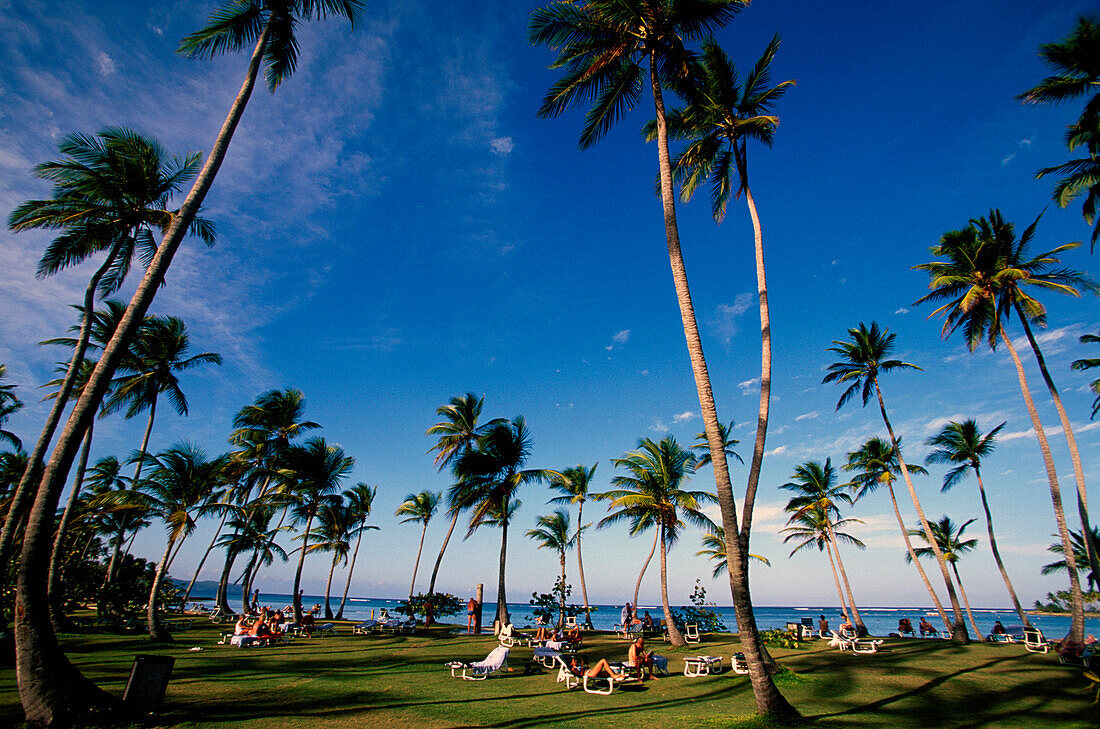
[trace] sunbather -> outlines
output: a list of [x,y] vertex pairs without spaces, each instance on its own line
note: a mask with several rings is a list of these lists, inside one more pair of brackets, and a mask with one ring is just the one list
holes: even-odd
[[898,631],[901,636],[914,634],[913,628],[910,619],[906,618],[900,618],[898,625]]
[[606,659],[600,659],[597,663],[588,668],[584,673],[585,676],[592,678],[610,678],[616,680],[622,680],[626,678],[625,673],[616,673],[611,667]]
[[300,624],[302,631],[305,632],[307,638],[311,638],[315,625],[314,610],[312,609],[303,615]]
[[654,663],[654,658],[652,652],[649,652],[644,649],[644,637],[639,637],[631,646],[628,653],[628,664],[640,670],[648,668],[648,678],[658,679],[653,675]]
[[994,625],[991,631],[991,634],[996,635],[1003,635],[1007,633],[1001,621],[997,620]]
[[238,619],[235,625],[234,631],[234,635],[250,635],[250,627],[248,624],[247,616],[242,614]]
[[920,620],[919,628],[921,636],[923,637],[927,635],[935,635],[937,632],[934,626],[932,626],[923,616]]

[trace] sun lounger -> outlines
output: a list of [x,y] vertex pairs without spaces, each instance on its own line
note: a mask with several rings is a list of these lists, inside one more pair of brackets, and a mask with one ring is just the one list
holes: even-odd
[[315,631],[319,637],[335,637],[337,634],[335,623],[325,623],[316,627]]
[[637,683],[641,680],[636,670],[624,664],[611,664],[613,669],[623,678],[583,676],[581,685],[586,693],[605,695],[613,693],[616,687],[625,684]]
[[1041,630],[1034,628],[1024,628],[1024,645],[1026,650],[1030,652],[1038,652],[1045,653],[1049,652],[1051,645],[1045,638]]
[[699,643],[701,639],[697,624],[687,624],[685,627],[684,639],[689,643]]
[[[557,683],[565,683],[567,691],[582,684],[583,675],[579,675],[573,671],[560,655],[555,655],[549,667],[557,667],[558,671],[556,679]],[[539,649],[536,649],[536,656],[537,658]]]
[[722,664],[720,656],[714,656],[699,655],[684,658],[684,675],[688,677],[697,677],[709,675],[713,673],[721,673],[722,669]]
[[831,632],[833,636],[829,643],[830,647],[838,647],[840,651],[850,650],[854,653],[867,654],[878,652],[878,647],[883,644],[883,640],[875,640],[863,638],[851,638],[843,636],[835,630]]
[[516,630],[512,623],[506,623],[501,629],[498,635],[498,639],[501,646],[508,648],[513,647],[522,643],[524,639]]
[[743,653],[738,653],[731,656],[731,670],[737,674],[747,675],[749,672],[748,663]]
[[368,619],[359,624],[353,626],[353,634],[360,635],[366,635],[371,634],[377,631],[379,624],[377,620]]
[[249,635],[243,634],[245,635],[235,635],[230,638],[230,645],[242,648],[252,647],[256,647],[264,645],[264,639]]
[[494,673],[498,672],[507,665],[507,659],[509,652],[509,648],[500,644],[491,651],[483,661],[467,663],[456,661],[445,664],[451,671],[452,677],[459,677],[465,680],[483,680]]

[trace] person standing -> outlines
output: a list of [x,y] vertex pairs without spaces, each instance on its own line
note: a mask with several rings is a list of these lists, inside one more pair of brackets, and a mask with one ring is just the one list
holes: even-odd
[[478,603],[474,597],[470,597],[467,604],[468,630],[468,634],[474,634],[475,619],[476,613],[479,607]]
[[255,614],[258,610],[259,604],[259,599],[260,593],[259,589],[255,589],[253,593],[252,598],[250,604],[250,612]]

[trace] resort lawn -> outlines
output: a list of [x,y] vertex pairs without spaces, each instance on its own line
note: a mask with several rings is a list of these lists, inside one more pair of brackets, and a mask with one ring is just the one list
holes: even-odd
[[[91,633],[62,636],[70,658],[103,687],[121,696],[135,653],[174,656],[175,665],[162,711],[141,721],[140,726],[262,729],[291,726],[309,729],[433,729],[447,727],[631,727],[709,729],[768,726],[756,719],[748,678],[728,671],[730,655],[740,649],[735,635],[710,635],[701,644],[675,650],[657,641],[649,646],[669,658],[670,676],[602,696],[564,690],[553,671],[527,672],[532,649],[513,647],[509,659],[511,670],[477,683],[453,678],[443,664],[451,660],[481,660],[495,645],[493,638],[458,636],[445,626],[410,636],[353,636],[348,622],[336,638],[295,639],[290,646],[243,649],[217,644],[221,627],[197,620],[194,628],[178,634],[175,645],[150,646],[143,637]],[[874,655],[855,655],[828,648],[825,641],[812,641],[806,649],[773,651],[789,672],[778,679],[783,693],[817,728],[880,727],[891,729],[915,727],[1097,727],[1100,714],[1080,670],[1060,665],[1054,655],[1029,654],[1019,645],[974,645],[960,648],[946,641],[893,639]],[[12,668],[0,668],[0,726],[19,726],[22,719]],[[628,643],[610,634],[589,635],[584,653],[590,658],[625,659]],[[727,670],[722,675],[694,678],[682,676],[683,657],[701,654],[720,655]]]

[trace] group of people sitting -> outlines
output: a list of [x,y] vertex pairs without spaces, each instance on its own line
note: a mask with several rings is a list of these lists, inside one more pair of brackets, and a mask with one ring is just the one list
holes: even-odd
[[644,638],[639,636],[631,645],[628,654],[628,661],[624,664],[615,664],[621,667],[618,671],[605,658],[601,658],[594,664],[589,666],[585,658],[578,654],[571,655],[566,658],[566,663],[572,673],[578,677],[605,678],[622,681],[628,677],[628,671],[637,673],[639,678],[658,680],[654,673],[656,658],[653,652],[645,650]]
[[536,624],[537,626],[535,634],[532,639],[534,643],[541,644],[545,644],[548,642],[568,642],[572,644],[574,648],[579,648],[582,644],[581,630],[579,626],[575,625],[564,629],[560,628],[551,628],[546,621],[541,615]]
[[[919,630],[921,638],[929,636],[935,637],[939,634],[938,630],[922,616],[919,622]],[[900,618],[898,625],[898,634],[902,637],[916,635],[911,622],[909,618]]]
[[311,638],[315,625],[314,613],[321,607],[316,605],[308,611],[304,613],[299,623],[290,622],[292,618],[293,608],[289,607],[281,611],[264,607],[249,615],[241,615],[234,626],[234,636],[248,636],[269,643],[274,643],[291,628],[300,628],[300,632]]
[[644,612],[644,616],[639,618],[636,607],[627,601],[620,613],[620,618],[621,624],[625,632],[634,632],[638,631],[651,632],[656,629],[656,625],[648,610]]

